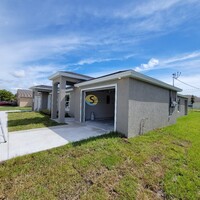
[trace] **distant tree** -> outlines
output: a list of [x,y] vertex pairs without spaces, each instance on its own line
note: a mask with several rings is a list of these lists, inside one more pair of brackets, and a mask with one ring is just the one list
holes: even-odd
[[193,94],[191,97],[191,104],[193,105],[195,102],[195,98]]
[[11,101],[15,99],[15,95],[14,97],[13,93],[11,93],[11,92],[4,89],[5,90],[0,90],[0,101]]

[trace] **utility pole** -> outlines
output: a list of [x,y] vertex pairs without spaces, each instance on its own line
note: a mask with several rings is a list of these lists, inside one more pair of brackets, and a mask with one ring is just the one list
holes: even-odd
[[173,83],[173,87],[174,85],[174,80],[179,78],[181,74],[181,72],[175,72],[177,73],[173,73],[172,75]]

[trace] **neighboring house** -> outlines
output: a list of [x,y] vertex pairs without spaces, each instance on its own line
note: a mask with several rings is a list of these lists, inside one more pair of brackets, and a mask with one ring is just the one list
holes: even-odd
[[32,106],[32,91],[30,90],[18,89],[17,92],[17,96],[16,94],[17,98],[17,103],[19,107],[24,107],[29,106],[27,107]]
[[193,109],[200,109],[200,102],[195,102],[192,106]]
[[123,133],[127,137],[132,137],[146,132],[153,129],[166,126],[176,122],[177,117],[187,114],[187,109],[188,99],[181,95],[177,96],[177,92],[181,92],[183,90],[155,79],[131,70],[127,70],[125,71],[121,71],[96,78],[70,72],[58,72],[49,77],[52,82],[53,87],[52,90],[51,115],[52,119],[56,119],[60,122],[64,122],[65,118],[66,112],[77,121],[81,122],[92,121],[100,121],[102,122],[113,121],[113,130]]
[[29,89],[31,89],[33,93],[33,97],[32,110],[34,111],[47,110],[45,109],[51,110],[51,98],[52,86],[40,85],[36,85],[38,86],[34,86]]
[[178,115],[183,116],[183,115],[187,115],[188,111],[188,97],[184,96],[180,94],[177,94],[178,99],[177,106]]

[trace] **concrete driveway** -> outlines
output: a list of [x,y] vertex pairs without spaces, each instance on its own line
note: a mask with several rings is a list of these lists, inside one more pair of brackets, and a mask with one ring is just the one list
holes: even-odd
[[[110,130],[106,130],[102,128],[96,127],[94,125],[82,124],[75,122],[70,122],[68,125],[52,127],[35,129],[23,131],[19,131],[7,133],[7,127],[4,123],[4,129],[6,133],[7,142],[3,143],[2,137],[0,137],[0,161],[6,160],[14,157],[32,153],[41,151],[64,145],[70,142],[80,141],[81,140],[97,136],[110,132]],[[7,113],[2,114],[1,112],[0,117],[4,117],[4,122],[6,121]]]

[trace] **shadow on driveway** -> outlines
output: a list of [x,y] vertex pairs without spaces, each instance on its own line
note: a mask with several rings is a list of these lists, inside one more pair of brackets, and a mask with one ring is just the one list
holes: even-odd
[[[5,151],[1,151],[0,161],[6,160],[14,157],[28,154],[45,150],[61,146],[67,144],[71,142],[77,142],[81,140],[87,139],[91,137],[95,137],[103,135],[106,133],[111,132],[100,128],[84,124],[76,123],[78,122],[74,122],[67,125],[44,128],[13,132],[8,134],[10,138],[6,144],[1,144]],[[74,143],[75,146],[81,143]],[[82,141],[85,142],[87,141]]]

